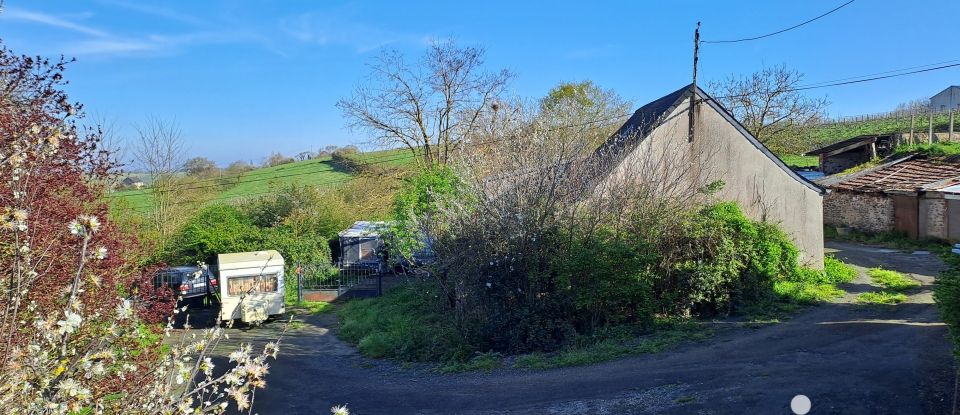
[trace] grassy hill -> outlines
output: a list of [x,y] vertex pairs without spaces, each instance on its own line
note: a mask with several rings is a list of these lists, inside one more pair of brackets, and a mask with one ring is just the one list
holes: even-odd
[[[271,194],[290,184],[318,186],[338,186],[352,179],[355,175],[333,163],[330,156],[257,169],[232,177],[215,177],[191,181],[178,184],[184,191],[201,192],[212,201],[228,201]],[[412,154],[405,149],[361,153],[357,155],[358,159],[368,164],[395,167],[412,166],[415,162]],[[152,191],[148,188],[136,190],[124,190],[108,195],[113,205],[124,207],[139,211],[149,211],[152,207]]]
[[[887,115],[886,116],[868,117],[864,119],[822,124],[815,129],[815,138],[822,146],[860,135],[875,134],[909,133],[911,128],[911,118],[908,114],[903,116]],[[934,132],[942,133],[949,131],[949,113],[941,113],[935,115],[933,119]],[[914,131],[918,133],[927,133],[929,128],[929,115],[918,114],[915,120]],[[960,116],[955,121],[955,131],[960,131]]]

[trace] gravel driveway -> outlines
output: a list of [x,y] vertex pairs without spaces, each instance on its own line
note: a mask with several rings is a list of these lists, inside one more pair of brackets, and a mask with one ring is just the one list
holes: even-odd
[[[726,414],[789,414],[791,398],[802,393],[812,400],[812,414],[901,414],[949,413],[954,387],[954,368],[945,326],[939,320],[930,294],[933,278],[944,265],[933,255],[894,251],[854,244],[828,243],[828,251],[861,269],[880,265],[909,274],[923,283],[904,304],[886,307],[864,307],[852,303],[857,293],[876,289],[863,274],[845,288],[850,294],[832,303],[813,307],[784,322],[757,327],[731,328],[703,343],[689,344],[658,354],[618,360],[591,366],[539,371],[505,369],[489,373],[442,375],[417,367],[406,367],[362,357],[332,334],[333,316],[307,316],[305,328],[289,333],[278,361],[272,362],[267,389],[257,392],[255,410],[261,414],[327,414],[333,404],[348,404],[352,414],[606,414],[673,413]],[[273,323],[261,328],[231,332],[231,342],[263,342],[275,335],[281,324]]]

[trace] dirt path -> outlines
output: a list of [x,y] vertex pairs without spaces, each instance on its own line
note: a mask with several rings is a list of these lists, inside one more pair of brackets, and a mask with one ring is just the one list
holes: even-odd
[[[257,393],[256,411],[262,414],[327,413],[333,404],[348,404],[353,414],[631,414],[640,413],[761,414],[790,413],[789,402],[798,393],[810,397],[814,414],[948,413],[953,394],[953,363],[944,325],[939,322],[930,294],[931,282],[943,264],[933,255],[917,255],[850,244],[830,244],[837,256],[860,267],[882,266],[911,274],[924,283],[903,305],[881,308],[858,306],[852,303],[856,293],[875,289],[863,275],[845,288],[851,293],[834,303],[814,307],[785,322],[758,328],[732,329],[707,342],[682,346],[669,352],[619,360],[591,366],[542,371],[505,370],[484,374],[441,375],[415,368],[406,368],[357,356],[355,350],[336,339],[326,327],[333,323],[331,316],[309,317],[306,327],[293,333],[286,341],[279,360],[272,363],[267,389]],[[265,328],[230,334],[233,341],[267,340],[279,324],[275,323]]]

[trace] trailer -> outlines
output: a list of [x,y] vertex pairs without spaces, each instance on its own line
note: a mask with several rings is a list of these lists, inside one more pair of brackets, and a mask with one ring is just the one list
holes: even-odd
[[284,260],[280,253],[275,250],[222,254],[217,255],[217,269],[220,285],[221,310],[219,317],[220,321],[240,320],[248,323],[265,321],[268,317],[285,313],[284,294]]
[[341,268],[361,268],[377,270],[381,270],[385,265],[383,249],[384,243],[381,233],[387,229],[387,224],[383,222],[357,221],[348,229],[338,233],[341,251],[340,264]]

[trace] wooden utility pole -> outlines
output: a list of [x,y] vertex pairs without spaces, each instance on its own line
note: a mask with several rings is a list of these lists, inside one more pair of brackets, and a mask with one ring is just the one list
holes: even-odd
[[695,134],[695,107],[697,103],[697,72],[699,45],[700,41],[699,36],[700,22],[697,22],[697,28],[695,29],[692,79],[691,94],[688,112],[689,129],[688,134],[688,142],[693,142]]

